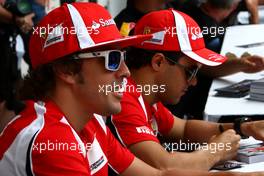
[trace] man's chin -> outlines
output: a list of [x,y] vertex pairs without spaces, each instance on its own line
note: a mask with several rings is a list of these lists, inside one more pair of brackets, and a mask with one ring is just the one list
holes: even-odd
[[121,111],[121,105],[120,104],[118,105],[110,107],[107,111],[106,111],[102,113],[101,114],[101,115],[106,116],[108,116],[120,113]]
[[121,112],[121,106],[120,108],[116,108],[112,111],[111,115],[117,114]]

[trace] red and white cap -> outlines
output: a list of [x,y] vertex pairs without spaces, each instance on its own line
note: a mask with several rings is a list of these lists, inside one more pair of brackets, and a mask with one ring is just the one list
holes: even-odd
[[96,50],[104,48],[110,49],[127,47],[128,46],[138,44],[151,37],[151,35],[141,35],[129,37],[122,37],[114,21],[111,17],[108,11],[101,6],[95,3],[90,3],[78,2],[80,3],[65,4],[58,8],[52,11],[42,19],[38,26],[34,28],[29,47],[30,56],[33,68],[43,64],[48,63],[61,57],[85,50]]
[[216,66],[222,64],[227,58],[210,50],[205,48],[205,45],[201,29],[195,21],[190,17],[182,12],[176,11],[172,9],[167,10],[163,10],[152,12],[146,15],[139,20],[136,25],[135,30],[135,34],[153,34],[153,38],[138,45],[136,47],[150,50],[169,51],[180,51],[189,57],[203,64],[211,66]]

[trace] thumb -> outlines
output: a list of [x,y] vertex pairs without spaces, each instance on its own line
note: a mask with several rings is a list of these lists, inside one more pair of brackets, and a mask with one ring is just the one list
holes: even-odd
[[31,18],[35,17],[35,13],[31,13],[28,15],[27,16]]
[[211,137],[209,141],[212,142],[216,137],[216,135],[215,135],[211,136]]
[[249,61],[251,60],[245,59],[243,60],[243,64],[249,66],[254,66],[252,67],[256,66],[256,63],[254,62]]

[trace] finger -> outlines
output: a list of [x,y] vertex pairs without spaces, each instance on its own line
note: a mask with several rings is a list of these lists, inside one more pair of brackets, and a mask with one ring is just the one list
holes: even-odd
[[210,141],[214,140],[216,137],[216,135],[213,135],[210,139]]
[[236,134],[235,130],[231,129],[229,129],[224,132],[225,133],[226,132],[228,134]]
[[255,67],[256,65],[256,64],[253,60],[245,59],[244,61],[243,59],[243,64],[251,67]]
[[236,134],[235,136],[236,136],[237,141],[240,141],[241,140],[241,136]]
[[35,13],[29,13],[31,14],[27,15],[30,19],[31,18],[35,17]]
[[245,60],[249,60],[250,62],[254,62],[258,64],[263,64],[264,62],[264,58],[257,55],[253,55],[252,57],[249,57]]

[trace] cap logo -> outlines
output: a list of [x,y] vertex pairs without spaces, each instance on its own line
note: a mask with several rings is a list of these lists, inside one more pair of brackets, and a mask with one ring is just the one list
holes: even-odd
[[144,34],[150,34],[151,33],[151,29],[149,27],[145,27],[143,33]]
[[101,25],[98,23],[94,21],[92,23],[92,27],[91,28],[95,30],[99,28],[100,28]]
[[114,20],[112,19],[105,20],[101,18],[100,20],[99,18],[99,23],[100,23],[102,27],[110,26],[111,25],[115,25],[116,24]]
[[215,61],[215,62],[223,60],[223,57],[219,56],[221,55],[215,54],[210,54],[209,56],[209,60]]
[[153,36],[150,40],[142,42],[145,43],[146,42],[147,43],[151,43],[159,45],[163,45],[164,44],[164,40],[166,32],[167,31],[159,31],[161,32],[157,32],[152,34]]
[[203,38],[203,36],[201,32],[197,33],[192,33],[192,37],[191,38],[192,40],[196,40],[202,38]]
[[106,27],[111,25],[115,25],[116,24],[114,20],[112,19],[105,20],[102,18],[101,18],[97,21],[99,22],[93,21],[92,24],[91,28],[94,30],[96,30],[100,28],[101,27]]
[[44,47],[45,48],[52,45],[57,43],[60,42],[64,41],[63,33],[63,29],[62,24],[61,24],[57,26],[51,29],[53,30],[49,31],[45,42]]
[[116,24],[114,20],[112,19],[105,20],[102,18],[101,18],[97,21],[99,22],[93,21],[92,24],[92,29],[97,29],[101,27],[106,27],[111,25],[115,25]]

